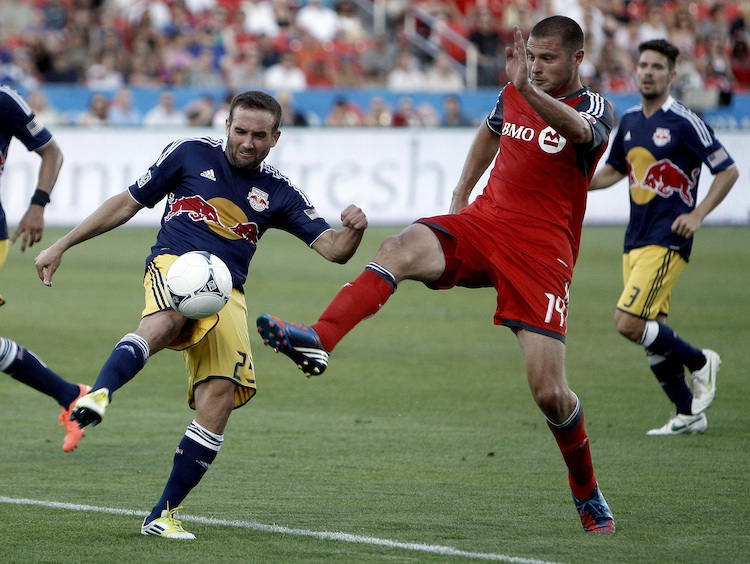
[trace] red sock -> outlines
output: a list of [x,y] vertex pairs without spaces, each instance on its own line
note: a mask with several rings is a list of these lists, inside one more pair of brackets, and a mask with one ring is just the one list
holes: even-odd
[[569,482],[573,495],[581,501],[589,500],[596,486],[596,479],[593,468],[588,437],[584,427],[583,412],[580,418],[572,428],[563,430],[549,425],[552,432],[557,442],[569,471]]
[[347,284],[341,289],[321,315],[318,321],[312,326],[319,336],[322,344],[326,351],[331,352],[341,339],[355,326],[361,321],[375,314],[385,303],[394,290],[393,285],[369,269],[364,271],[353,281]]

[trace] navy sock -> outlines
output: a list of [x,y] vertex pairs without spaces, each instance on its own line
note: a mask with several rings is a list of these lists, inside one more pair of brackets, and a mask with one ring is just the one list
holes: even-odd
[[674,330],[665,324],[654,321],[648,321],[643,335],[640,341],[645,347],[647,351],[665,357],[670,357],[686,366],[691,372],[699,369],[704,365],[706,361],[705,357],[701,351],[689,343],[678,336]]
[[92,391],[107,387],[111,401],[112,394],[135,376],[145,365],[149,357],[149,346],[143,338],[135,334],[131,333],[124,336],[117,344],[102,368],[93,387]]
[[188,494],[200,481],[216,457],[223,441],[223,435],[217,435],[208,431],[193,421],[188,427],[175,453],[172,470],[159,502],[152,510],[145,523],[149,523],[155,519],[160,517],[163,510],[168,508],[173,509],[179,506]]
[[669,399],[675,404],[677,413],[692,414],[691,408],[693,396],[685,378],[684,367],[682,363],[671,358],[653,354],[649,354],[648,357],[650,367]]
[[0,338],[0,370],[8,374],[13,378],[54,399],[65,409],[78,397],[80,390],[78,385],[70,383],[51,370],[37,357],[33,353],[9,339]]

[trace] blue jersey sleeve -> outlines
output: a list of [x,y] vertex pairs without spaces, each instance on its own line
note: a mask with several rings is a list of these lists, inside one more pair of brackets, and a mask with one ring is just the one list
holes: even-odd
[[52,135],[36,117],[24,99],[14,90],[7,86],[0,86],[0,114],[1,118],[0,129],[4,138],[2,142],[4,155],[6,152],[12,137],[16,137],[30,151],[34,151],[44,146],[52,139]]

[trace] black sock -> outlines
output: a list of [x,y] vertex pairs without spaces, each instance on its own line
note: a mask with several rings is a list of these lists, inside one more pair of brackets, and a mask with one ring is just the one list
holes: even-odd
[[43,362],[30,351],[19,345],[10,339],[0,338],[0,370],[8,374],[13,378],[56,400],[58,404],[67,409],[72,402],[77,398],[80,392],[79,386],[67,381],[48,368]]
[[223,441],[223,435],[218,435],[211,433],[193,421],[188,427],[174,455],[173,468],[163,492],[161,498],[148,517],[145,522],[149,523],[153,520],[160,517],[163,510],[168,508],[173,509],[180,505],[187,495],[200,481],[216,457]]
[[675,404],[677,413],[692,414],[691,408],[693,397],[692,393],[686,381],[682,362],[676,360],[670,356],[666,357],[660,355],[650,354],[648,356],[650,367],[669,399]]

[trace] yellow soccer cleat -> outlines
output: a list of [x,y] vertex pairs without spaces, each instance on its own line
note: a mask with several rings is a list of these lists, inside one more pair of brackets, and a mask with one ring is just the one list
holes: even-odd
[[106,388],[101,388],[97,390],[89,393],[77,400],[71,413],[70,419],[77,422],[78,426],[82,428],[90,424],[96,425],[102,421],[106,408],[109,404],[109,390]]
[[145,536],[153,535],[171,539],[190,540],[195,539],[195,535],[185,530],[182,526],[181,521],[176,518],[177,512],[183,508],[182,505],[170,510],[168,505],[167,509],[162,511],[161,517],[157,518],[146,524],[145,519],[141,527],[141,534]]

